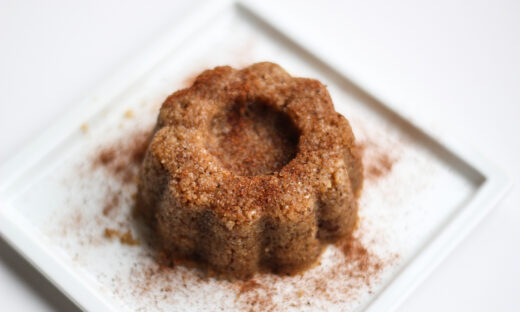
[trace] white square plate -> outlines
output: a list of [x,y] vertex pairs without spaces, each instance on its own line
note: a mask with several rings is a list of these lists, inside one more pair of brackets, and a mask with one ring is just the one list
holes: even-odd
[[[134,63],[129,65],[88,99],[0,168],[0,232],[3,237],[81,308],[92,311],[153,310],[292,310],[349,310],[392,311],[418,285],[494,205],[509,185],[508,179],[490,163],[452,136],[424,128],[405,111],[376,95],[378,91],[355,83],[356,75],[329,58],[319,48],[308,44],[305,37],[251,2],[218,1],[209,4],[169,33]],[[356,235],[371,257],[368,261],[369,268],[358,277],[337,246],[330,246],[323,255],[320,265],[295,277],[256,276],[253,283],[232,282],[200,277],[196,270],[179,266],[169,269],[156,266],[147,245],[130,246],[103,237],[105,228],[136,232],[130,213],[135,185],[123,182],[105,169],[92,163],[96,153],[113,143],[128,147],[132,135],[153,125],[159,106],[167,95],[186,85],[186,79],[203,69],[225,64],[240,67],[253,62],[266,60],[281,64],[291,75],[317,78],[328,86],[337,110],[350,120],[356,136],[365,148],[366,183],[360,203],[360,225]],[[109,194],[117,194],[116,212],[101,214]]]

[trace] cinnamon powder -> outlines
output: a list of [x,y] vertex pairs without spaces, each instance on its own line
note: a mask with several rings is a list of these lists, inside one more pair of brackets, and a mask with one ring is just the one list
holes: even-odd
[[119,180],[124,184],[128,184],[135,183],[140,164],[144,158],[151,132],[150,130],[146,131],[140,131],[132,134],[127,138],[114,142],[103,147],[97,152],[93,162],[93,169],[100,168],[100,167],[107,171],[111,176]]
[[359,143],[357,147],[362,156],[364,168],[364,178],[370,182],[374,182],[385,177],[390,174],[395,164],[399,159],[398,154],[391,148],[385,147],[376,141],[370,140],[366,140]]
[[132,235],[131,231],[129,230],[123,233],[120,231],[115,229],[105,228],[105,237],[110,238],[108,239],[118,238],[121,243],[127,245],[133,246],[140,245],[140,241],[139,240],[134,238]]

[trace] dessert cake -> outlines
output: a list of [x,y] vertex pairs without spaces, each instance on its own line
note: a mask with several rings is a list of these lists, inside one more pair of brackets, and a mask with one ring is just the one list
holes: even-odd
[[326,244],[350,236],[357,221],[357,202],[362,186],[362,166],[350,125],[344,117],[336,112],[326,87],[317,80],[292,77],[276,64],[264,62],[255,64],[240,70],[225,66],[205,71],[198,76],[191,87],[173,93],[163,104],[139,174],[137,210],[147,220],[159,240],[162,250],[172,259],[180,258],[194,260],[215,272],[233,278],[245,279],[260,271],[289,274],[303,270],[316,262]]

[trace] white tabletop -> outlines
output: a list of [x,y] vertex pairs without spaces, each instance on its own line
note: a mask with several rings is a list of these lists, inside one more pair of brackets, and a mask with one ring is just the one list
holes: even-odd
[[[520,2],[515,0],[487,1],[400,1],[396,4],[385,0],[337,2],[330,0],[318,4],[293,0],[283,3],[279,10],[286,13],[288,22],[296,24],[334,57],[341,57],[348,66],[379,87],[394,103],[410,106],[417,115],[467,141],[507,171],[516,183],[506,197],[476,229],[411,296],[399,311],[517,311],[520,307],[518,284],[520,276],[520,189],[518,185],[520,170]],[[204,1],[178,2],[164,0],[142,1],[115,0],[74,2],[62,0],[37,1],[0,0],[0,162],[5,160],[55,120],[72,105],[86,95],[101,81],[157,37],[165,26],[174,24]],[[2,311],[36,311],[55,310],[72,311],[77,308],[0,239],[0,306]],[[275,7],[277,1],[269,1],[267,5]]]

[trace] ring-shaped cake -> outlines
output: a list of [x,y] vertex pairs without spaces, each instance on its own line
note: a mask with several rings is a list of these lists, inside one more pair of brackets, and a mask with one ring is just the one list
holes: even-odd
[[363,182],[361,161],[355,146],[354,136],[347,120],[336,112],[326,87],[316,80],[292,77],[276,64],[263,62],[238,70],[225,66],[205,71],[198,76],[191,87],[173,93],[163,104],[139,174],[137,209],[149,222],[167,255],[173,258],[190,259],[202,263],[214,272],[234,278],[247,278],[260,271],[288,274],[307,268],[317,260],[326,244],[350,236],[357,221],[357,201]]

